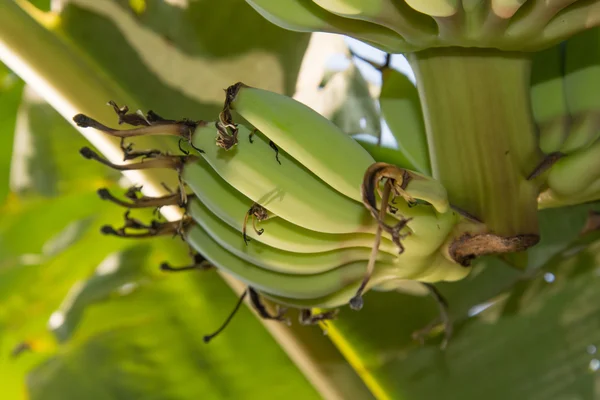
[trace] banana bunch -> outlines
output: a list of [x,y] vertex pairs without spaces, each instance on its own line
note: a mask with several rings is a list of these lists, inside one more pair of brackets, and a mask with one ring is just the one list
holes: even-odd
[[600,84],[600,28],[594,28],[579,34],[561,44],[536,54],[533,63],[531,98],[534,118],[538,127],[540,148],[548,155],[553,155],[557,160],[548,170],[546,183],[548,190],[540,196],[542,205],[558,205],[566,203],[589,201],[600,197],[600,97],[596,89]]
[[504,50],[536,50],[557,43],[573,34],[600,23],[600,3],[595,1],[573,0],[544,1],[540,0],[487,0],[469,1],[445,0],[246,0],[250,5],[271,22],[286,29],[305,32],[328,32],[348,35],[390,53],[414,52],[428,48],[456,46],[465,47],[486,47]]
[[[355,301],[355,308],[360,308],[360,295],[369,288],[394,290],[408,280],[426,282],[453,281],[465,278],[470,269],[455,261],[447,250],[447,243],[461,217],[450,208],[444,186],[428,176],[376,160],[354,140],[312,109],[288,97],[238,83],[228,88],[224,108],[216,122],[167,120],[154,113],[129,113],[127,108],[111,103],[121,123],[133,125],[134,129],[113,129],[81,114],[73,117],[78,126],[94,128],[120,138],[153,134],[174,135],[190,146],[179,155],[168,154],[158,150],[136,151],[123,143],[125,158],[133,161],[141,157],[142,161],[116,166],[88,148],[82,149],[82,155],[121,170],[157,168],[169,168],[177,171],[181,181],[178,191],[159,198],[143,197],[136,188],[128,191],[124,199],[116,198],[105,189],[99,191],[100,196],[130,209],[144,207],[181,206],[184,215],[180,221],[143,223],[127,214],[122,228],[105,227],[102,232],[123,237],[145,237],[167,234],[180,234],[199,255],[195,259],[204,266],[206,261],[244,282],[257,293],[283,306],[302,308],[335,308]],[[253,128],[233,123],[233,112],[244,118]]]

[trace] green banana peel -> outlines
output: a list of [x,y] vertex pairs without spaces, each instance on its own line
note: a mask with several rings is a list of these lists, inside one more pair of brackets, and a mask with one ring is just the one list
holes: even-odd
[[[493,48],[505,51],[537,51],[558,43],[577,33],[596,26],[600,23],[600,2],[584,0],[544,1],[524,0],[487,0],[463,2],[463,4],[455,0],[411,1],[380,0],[374,1],[340,0],[295,0],[284,4],[275,0],[248,0],[249,4],[272,22],[288,29],[307,31],[317,31],[346,34],[392,53],[413,52],[436,47],[466,47]],[[378,28],[378,35],[371,34]]]

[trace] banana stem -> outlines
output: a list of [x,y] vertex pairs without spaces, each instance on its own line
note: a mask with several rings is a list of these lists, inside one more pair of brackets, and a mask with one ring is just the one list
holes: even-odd
[[537,147],[529,100],[530,57],[523,53],[511,53],[494,50],[467,48],[446,48],[442,49],[431,49],[412,54],[409,59],[417,77],[418,87],[425,119],[433,176],[447,188],[450,204],[482,220],[490,233],[505,237],[521,235],[538,235],[537,204],[538,185],[527,178],[543,158]]

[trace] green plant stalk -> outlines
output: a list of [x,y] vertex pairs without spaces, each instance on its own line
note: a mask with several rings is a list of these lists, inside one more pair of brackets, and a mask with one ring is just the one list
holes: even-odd
[[[53,106],[67,121],[72,122],[73,115],[80,112],[102,121],[116,121],[116,116],[110,107],[106,106],[107,100],[116,99],[127,102],[134,110],[138,104],[113,81],[102,73],[95,65],[76,49],[44,27],[60,28],[60,17],[43,13],[27,2],[10,0],[0,0],[0,60],[4,62]],[[141,171],[127,175],[134,181],[144,181],[146,187],[156,195],[164,192],[159,182],[165,182],[174,187],[177,181],[174,173],[165,169],[151,172]],[[115,162],[121,162],[122,157],[119,148],[119,140],[93,130],[81,131],[88,140],[110,159]],[[151,137],[147,138],[136,138],[135,143],[141,148],[155,148],[176,149],[176,143],[168,138]]]
[[530,56],[524,53],[510,53],[494,50],[466,48],[440,48],[427,50],[410,55],[409,60],[417,78],[419,93],[423,108],[433,175],[446,187],[451,204],[484,222],[489,232],[504,237],[538,233],[537,204],[538,185],[527,180],[527,176],[532,172],[542,159],[537,147],[529,99]]

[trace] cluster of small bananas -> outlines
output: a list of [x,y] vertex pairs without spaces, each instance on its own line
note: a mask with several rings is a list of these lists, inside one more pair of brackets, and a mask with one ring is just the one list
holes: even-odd
[[543,48],[558,42],[580,31],[600,24],[600,2],[577,0],[411,0],[245,0],[270,22],[290,30],[308,32],[324,32],[346,34],[390,53],[413,52],[428,48],[453,46],[468,47],[487,47],[505,50],[533,50]]
[[566,41],[560,46],[556,46],[534,55],[531,90],[533,115],[538,126],[540,147],[545,154],[554,154],[558,159],[549,171],[547,179],[548,190],[540,195],[540,205],[547,206],[584,202],[597,199],[600,194],[600,96],[597,89],[600,85],[600,28],[594,28],[581,33]]
[[[179,191],[159,198],[142,196],[137,188],[127,191],[127,200],[116,199],[105,188],[99,191],[100,196],[129,208],[154,207],[178,205],[186,211],[181,221],[143,223],[126,215],[126,225],[119,229],[105,227],[103,232],[125,237],[142,237],[178,233],[200,254],[195,260],[203,266],[207,262],[238,278],[263,296],[281,305],[303,309],[316,308],[332,309],[349,303],[358,310],[362,305],[361,294],[370,288],[392,290],[407,280],[426,282],[462,280],[471,270],[448,255],[446,243],[460,216],[450,208],[445,189],[435,180],[419,173],[376,161],[363,147],[328,120],[308,107],[288,97],[237,83],[228,89],[225,107],[216,122],[167,120],[154,113],[129,113],[127,108],[111,103],[119,117],[119,122],[138,127],[125,130],[112,129],[84,115],[76,115],[73,120],[81,127],[91,127],[121,138],[151,134],[175,135],[195,149],[180,155],[169,155],[156,150],[134,152],[131,146],[121,145],[128,160],[144,157],[142,162],[119,165],[112,164],[88,148],[82,149],[82,155],[121,170],[149,168],[170,168],[178,171],[181,181]],[[253,125],[254,130],[232,122],[231,109]]]

